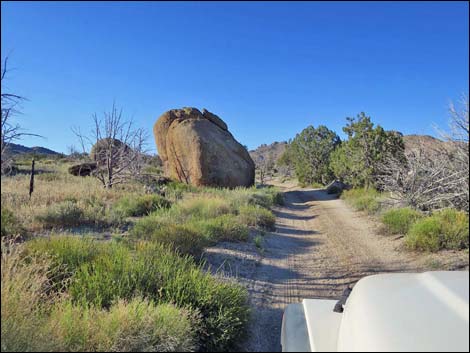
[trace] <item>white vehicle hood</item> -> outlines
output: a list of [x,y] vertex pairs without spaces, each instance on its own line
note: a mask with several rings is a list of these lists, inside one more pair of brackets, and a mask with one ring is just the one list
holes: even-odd
[[469,351],[469,272],[429,272],[418,274],[384,274],[371,276],[364,278],[357,283],[346,303],[341,321],[337,343],[337,351]]

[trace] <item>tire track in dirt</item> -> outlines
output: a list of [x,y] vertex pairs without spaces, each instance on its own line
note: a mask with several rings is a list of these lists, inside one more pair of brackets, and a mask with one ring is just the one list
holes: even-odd
[[319,298],[338,299],[345,287],[367,275],[383,272],[400,272],[418,269],[414,260],[395,250],[393,245],[375,234],[375,228],[368,220],[349,209],[344,203],[321,190],[295,190],[285,191],[285,206],[276,208],[273,212],[277,215],[276,232],[266,235],[264,254],[248,287],[251,295],[251,303],[253,307],[253,318],[250,330],[251,334],[245,346],[246,351],[280,351],[280,331],[283,311],[286,305],[299,302],[305,298]]

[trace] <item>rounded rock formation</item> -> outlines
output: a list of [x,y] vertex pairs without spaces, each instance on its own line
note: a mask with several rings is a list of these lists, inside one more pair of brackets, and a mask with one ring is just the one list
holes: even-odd
[[95,162],[84,162],[86,163],[82,163],[74,165],[73,165],[68,168],[68,172],[73,175],[78,176],[90,176],[97,168],[97,163]]
[[255,166],[248,152],[241,144],[237,142],[229,131],[225,122],[216,115],[204,109],[202,113],[197,108],[184,108],[167,111],[155,123],[153,130],[158,151],[163,163],[165,174],[171,178],[189,184],[197,186],[235,187],[240,186],[250,186],[254,184]]
[[118,163],[119,159],[130,150],[130,147],[126,145],[121,141],[117,139],[109,138],[104,138],[97,141],[92,147],[89,155],[92,160],[96,162],[98,166],[102,166],[106,165],[109,153],[111,155],[111,159],[116,163]]

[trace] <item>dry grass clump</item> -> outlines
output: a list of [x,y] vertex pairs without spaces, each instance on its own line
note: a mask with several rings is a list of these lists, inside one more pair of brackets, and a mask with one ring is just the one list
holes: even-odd
[[47,324],[47,314],[51,307],[60,297],[52,291],[54,284],[50,279],[56,271],[49,257],[43,256],[22,256],[23,246],[14,244],[13,241],[2,241],[1,258],[1,351],[40,351],[51,350],[55,347],[49,338],[49,334],[45,328]]
[[119,300],[107,310],[98,308],[94,306],[78,306],[69,301],[64,301],[54,306],[47,324],[55,350],[60,351],[87,351],[110,352],[170,352],[193,351],[197,348],[195,333],[192,326],[198,322],[188,311],[169,304],[156,305],[150,301],[136,297],[129,301]]
[[[46,168],[55,171],[36,175],[35,180],[34,191],[30,200],[28,195],[29,189],[29,175],[21,174],[1,178],[1,198],[2,208],[13,210],[16,217],[20,220],[23,227],[30,232],[36,232],[42,229],[55,227],[64,228],[82,224],[90,225],[95,224],[103,226],[119,223],[117,215],[110,212],[114,203],[125,196],[134,195],[143,195],[143,188],[137,184],[127,184],[119,188],[105,190],[97,179],[90,177],[79,177],[68,174],[65,165],[57,165],[52,169],[51,165]],[[44,169],[44,160],[37,163],[39,170]],[[80,216],[80,221],[72,222],[74,216]]]

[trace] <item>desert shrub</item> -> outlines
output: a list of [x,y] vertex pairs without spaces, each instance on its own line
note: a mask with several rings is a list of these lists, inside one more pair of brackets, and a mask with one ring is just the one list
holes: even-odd
[[275,205],[282,205],[284,204],[284,200],[283,193],[279,191],[275,188],[267,188],[261,192],[268,196],[267,197],[270,202],[269,207],[271,207]]
[[442,211],[436,212],[430,216],[417,221],[410,229],[405,239],[407,246],[412,249],[426,251],[437,251],[441,249],[463,249],[469,247],[469,222],[468,215],[464,212],[453,209],[447,209]]
[[158,352],[195,351],[195,339],[192,324],[196,323],[187,310],[177,308],[169,304],[156,305],[152,302],[137,297],[128,301],[120,300],[113,304],[107,311],[93,306],[78,306],[69,301],[65,301],[55,306],[48,321],[48,328],[51,332],[51,337],[56,351],[95,351],[110,352],[114,351],[145,352],[153,351]]
[[126,196],[117,201],[113,206],[113,211],[118,214],[124,217],[132,217],[143,216],[148,214],[158,209],[163,208],[169,208],[171,204],[165,198],[158,195],[143,195],[139,196]]
[[26,251],[32,255],[39,256],[42,254],[50,255],[56,264],[67,264],[68,271],[73,272],[83,263],[90,262],[105,251],[106,247],[106,244],[98,242],[89,237],[52,235],[50,238],[38,238],[28,241],[26,245]]
[[[223,281],[205,272],[189,257],[179,256],[160,243],[138,242],[132,249],[120,243],[111,242],[101,243],[96,241],[79,239],[87,243],[83,247],[75,238],[63,237],[71,243],[65,246],[64,240],[57,237],[37,239],[35,246],[39,247],[38,243],[46,243],[41,245],[52,253],[57,249],[68,249],[55,257],[56,261],[81,258],[85,261],[77,267],[75,262],[71,267],[76,267],[68,288],[73,303],[90,304],[100,307],[109,308],[118,299],[130,300],[138,295],[158,303],[172,303],[178,307],[198,312],[201,318],[200,325],[195,326],[201,350],[222,351],[236,348],[235,346],[242,338],[249,315],[246,290],[240,285]],[[62,254],[82,254],[90,244],[96,245],[95,253],[86,260],[80,256],[71,256]],[[53,244],[58,241],[63,243],[59,246]],[[69,267],[67,262],[60,263]]]
[[1,207],[1,237],[10,236],[14,236],[22,234],[24,230],[21,225],[19,220],[11,210],[7,208]]
[[443,235],[444,247],[448,249],[469,249],[469,218],[467,213],[453,209],[445,209],[434,213],[434,216],[438,218],[441,226],[441,230]]
[[243,241],[247,239],[248,235],[248,228],[238,217],[231,213],[224,213],[230,210],[225,202],[221,203],[219,199],[215,202],[212,198],[207,202],[202,199],[191,199],[190,201],[174,206],[169,210],[152,214],[137,221],[130,232],[131,239],[154,241],[165,244],[169,244],[174,249],[184,254],[188,254],[197,258],[201,255],[203,248],[222,240],[231,241]]
[[269,208],[275,205],[282,205],[284,201],[282,192],[279,192],[277,188],[270,187],[256,188],[255,187],[249,188],[243,188],[230,189],[226,189],[204,188],[203,191],[207,194],[211,194],[220,197],[229,202],[232,209],[236,210],[241,206],[248,204],[256,204],[266,208]]
[[271,211],[267,209],[261,207],[257,205],[248,205],[240,207],[239,212],[239,218],[242,223],[250,226],[261,227],[272,230],[274,227],[275,221],[275,217]]
[[418,221],[413,225],[411,227],[408,233],[405,238],[405,242],[407,246],[411,249],[415,250],[430,251],[438,251],[441,247],[442,242],[441,235],[441,228],[439,220],[435,217],[427,217]]
[[53,205],[48,208],[36,216],[36,220],[41,223],[44,228],[65,227],[76,226],[83,224],[84,220],[84,211],[76,202],[72,201],[65,201],[58,204]]
[[282,193],[273,188],[262,188],[251,194],[250,204],[255,204],[265,208],[270,208],[276,205],[282,205],[284,201]]
[[248,237],[248,229],[246,225],[240,222],[239,218],[231,214],[227,214],[209,219],[192,219],[185,224],[189,228],[206,239],[210,242],[225,241],[245,241]]
[[359,211],[364,211],[370,214],[377,213],[380,209],[380,193],[373,189],[356,188],[358,189],[345,190],[342,194],[341,198],[347,201],[355,209]]
[[168,245],[182,254],[188,254],[196,258],[200,257],[204,247],[209,245],[208,239],[206,238],[195,229],[189,226],[185,223],[181,224],[177,223],[163,221],[159,218],[150,216],[137,221],[130,233],[131,239],[142,240],[146,240]]
[[415,222],[423,216],[420,212],[407,207],[405,208],[391,209],[385,212],[382,216],[382,222],[386,225],[387,231],[391,234],[406,234],[414,222]]
[[174,211],[178,213],[181,217],[186,219],[190,217],[197,218],[202,218],[206,219],[215,217],[232,212],[229,201],[222,198],[208,195],[203,195],[183,200],[175,207]]
[[180,200],[183,196],[185,194],[191,192],[196,192],[199,190],[193,186],[184,183],[173,181],[172,181],[166,185],[165,190],[165,196],[171,200],[176,201],[176,200]]
[[107,203],[103,200],[99,198],[95,195],[91,195],[91,196],[82,200],[80,207],[83,211],[82,220],[82,224],[91,224],[103,226],[116,225],[123,223],[123,216],[121,215],[110,212]]
[[[80,305],[66,299],[61,289],[67,282],[54,282],[57,267],[50,258],[44,255],[28,255],[23,250],[23,246],[11,244],[6,248],[2,242],[1,285],[1,317],[2,351],[190,351],[196,349],[195,327],[199,325],[198,317],[188,309],[180,309],[170,304],[157,305],[150,301],[135,297],[128,301],[120,300],[113,303],[108,310],[87,303]],[[79,253],[83,251],[82,247],[74,253]],[[71,242],[77,246],[78,242]]]
[[119,212],[110,212],[108,205],[105,201],[100,199],[95,195],[91,195],[90,197],[79,200],[73,196],[67,197],[63,201],[48,207],[35,215],[35,219],[42,227],[47,229],[56,228],[65,228],[86,225],[90,225],[105,226],[120,225],[124,223],[124,215]]

